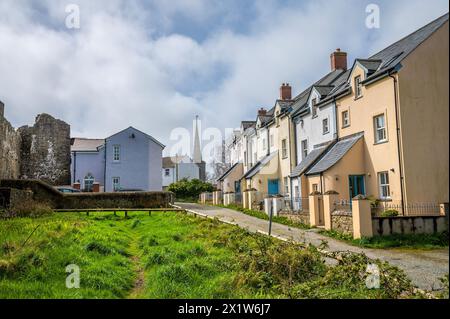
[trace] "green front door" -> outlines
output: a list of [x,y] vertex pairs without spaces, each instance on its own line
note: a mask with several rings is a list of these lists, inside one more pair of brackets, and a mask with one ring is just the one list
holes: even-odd
[[364,196],[366,195],[365,184],[365,176],[363,175],[350,175],[349,178],[349,188],[350,200],[359,195],[363,195]]

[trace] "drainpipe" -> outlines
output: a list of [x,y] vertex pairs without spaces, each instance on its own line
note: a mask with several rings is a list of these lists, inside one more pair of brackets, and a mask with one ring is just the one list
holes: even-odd
[[73,184],[75,183],[76,177],[76,156],[77,152],[75,152],[77,151],[73,152],[73,159],[74,157],[73,166]]
[[321,191],[322,195],[326,194],[325,193],[325,187],[323,177],[323,172],[321,172],[320,175]]
[[107,185],[106,182],[107,163],[107,140],[105,140],[104,149],[104,192],[106,192]]
[[399,164],[400,176],[401,198],[402,211],[403,215],[405,214],[404,209],[404,203],[405,205],[404,196],[404,184],[403,165],[403,161],[401,151],[401,138],[399,122],[398,98],[398,82],[396,77],[392,75],[391,71],[388,76],[393,79],[394,85],[394,94],[395,108],[396,122],[397,142],[398,156]]
[[295,165],[296,167],[299,163],[298,162],[298,144],[297,131],[297,127],[296,127],[294,119],[292,117],[292,121],[294,125],[294,145],[295,151],[294,149],[295,155]]
[[267,156],[270,155],[271,151],[270,153],[270,131],[269,127],[266,128],[267,132]]
[[335,120],[335,131],[334,136],[335,134],[335,138],[337,141],[339,137],[338,118],[338,114],[336,98],[334,96],[333,99],[334,106]]

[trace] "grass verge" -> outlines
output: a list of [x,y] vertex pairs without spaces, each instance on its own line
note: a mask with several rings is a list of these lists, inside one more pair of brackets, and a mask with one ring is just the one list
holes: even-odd
[[354,239],[351,235],[331,230],[323,230],[319,233],[329,237],[343,241],[355,246],[366,248],[381,249],[399,248],[406,249],[421,249],[425,250],[430,249],[441,249],[449,246],[449,236],[448,232],[444,232],[436,234],[398,234],[387,236],[377,236],[370,238]]
[[[250,216],[265,220],[269,220],[269,216],[265,213],[264,212],[246,209],[238,205],[227,205],[229,206],[221,205],[215,205],[218,207],[230,209],[238,211]],[[285,225],[292,227],[303,229],[310,229],[311,227],[307,225],[300,222],[294,221],[286,217],[282,216],[273,216],[272,220],[277,223]]]
[[[39,218],[19,218],[0,221],[0,298],[204,298],[415,298],[423,296],[412,288],[411,283],[402,271],[384,262],[371,260],[364,255],[348,253],[340,257],[338,265],[332,267],[325,264],[321,254],[315,247],[283,242],[262,235],[249,233],[242,229],[213,220],[196,218],[182,213],[160,212],[148,216],[137,213],[130,213],[127,219],[104,213],[89,216],[73,213],[56,214]],[[366,289],[367,263],[376,263],[380,270],[381,290]],[[80,289],[66,289],[66,265],[77,264],[80,269]]]

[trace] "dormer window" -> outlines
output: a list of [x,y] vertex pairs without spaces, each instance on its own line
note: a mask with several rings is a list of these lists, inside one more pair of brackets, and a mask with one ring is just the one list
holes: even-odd
[[311,100],[313,101],[311,103],[312,107],[312,116],[315,117],[317,116],[317,99],[315,98]]
[[355,84],[354,82],[355,88],[355,98],[359,98],[362,97],[362,89],[361,76],[357,76],[356,78],[355,76]]

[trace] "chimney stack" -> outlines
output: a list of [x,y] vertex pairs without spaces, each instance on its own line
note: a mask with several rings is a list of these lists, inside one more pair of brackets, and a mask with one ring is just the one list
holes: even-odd
[[266,116],[267,114],[267,110],[263,108],[262,108],[258,110],[258,116]]
[[289,83],[283,83],[280,88],[280,99],[283,100],[291,100],[292,98],[292,89]]
[[1,100],[0,103],[0,118],[4,118],[4,107],[5,107],[3,102]]
[[340,52],[342,51],[338,48],[336,51],[331,54],[331,70],[334,71],[338,69],[343,70],[347,70],[347,53],[345,52]]

